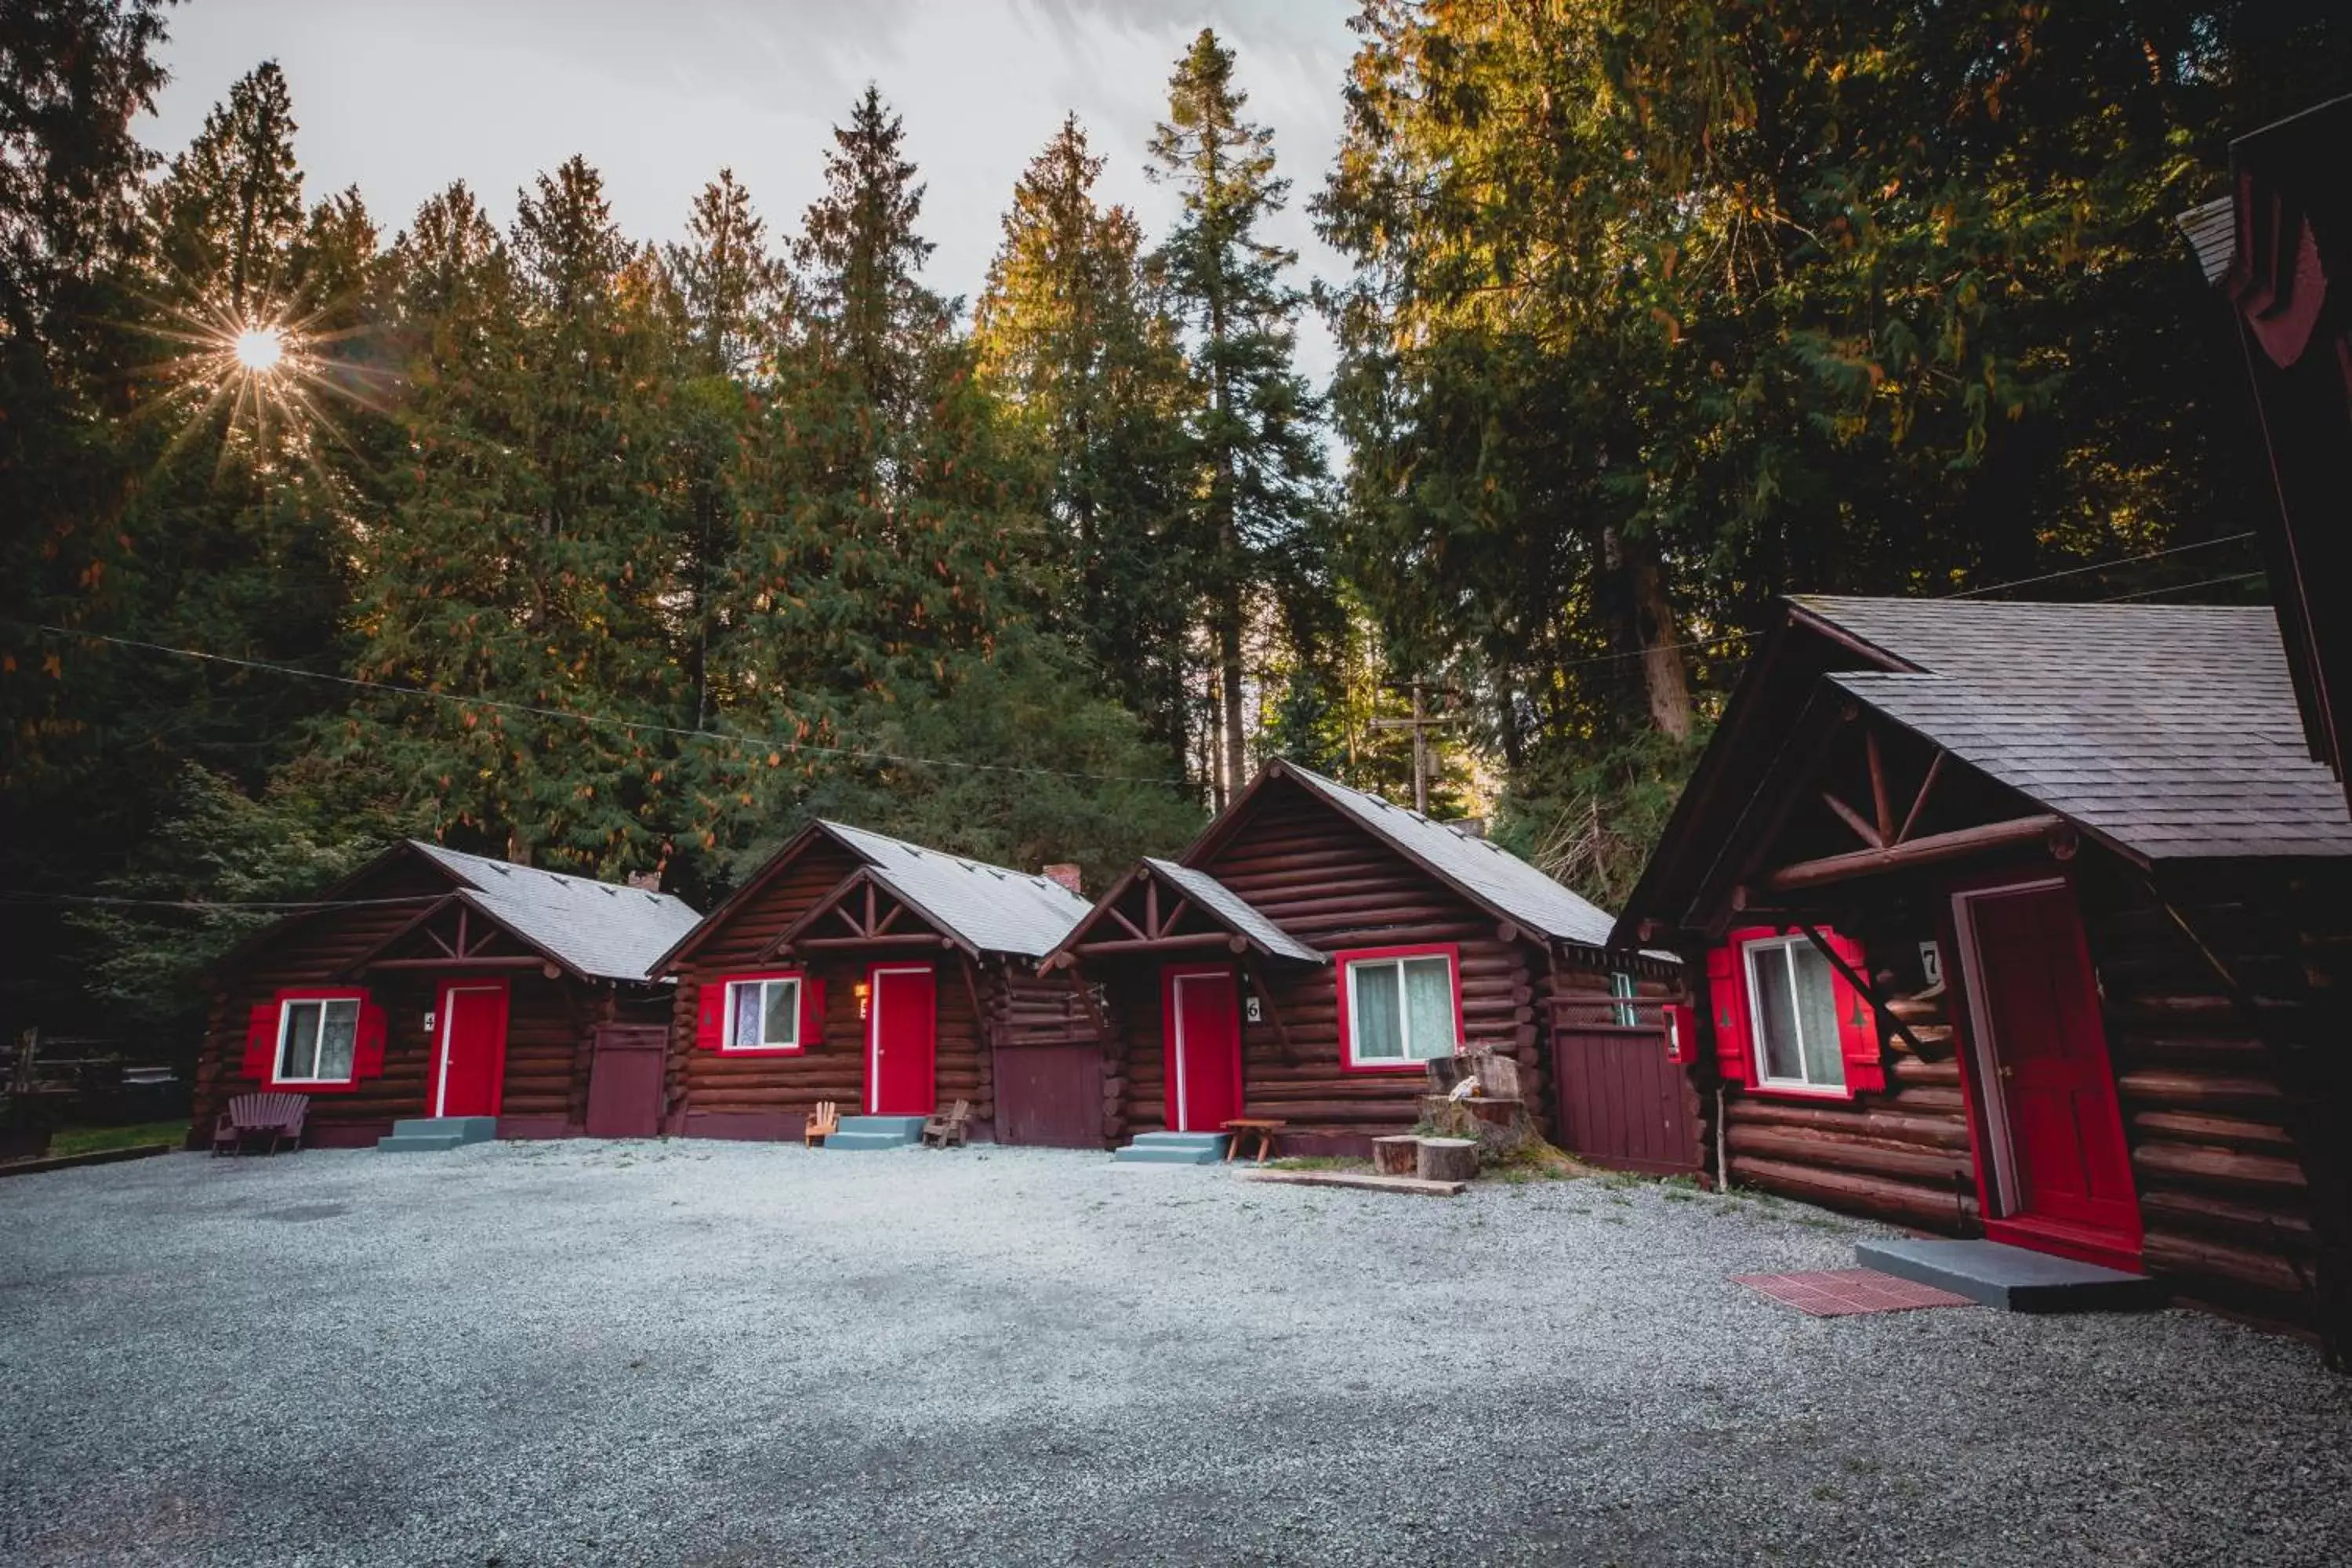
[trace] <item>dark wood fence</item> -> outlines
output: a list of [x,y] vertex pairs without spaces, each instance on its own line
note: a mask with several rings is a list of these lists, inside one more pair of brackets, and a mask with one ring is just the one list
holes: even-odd
[[667,1030],[658,1026],[603,1026],[596,1030],[584,1131],[588,1136],[601,1138],[654,1137],[660,1129]]
[[1001,1143],[1055,1147],[1103,1148],[1103,1058],[1100,1047],[1090,1041],[1077,1045],[998,1044],[994,1060],[995,1138]]
[[1580,1159],[1606,1167],[1655,1174],[1696,1174],[1705,1168],[1700,1104],[1685,1067],[1675,1059],[1672,1026],[1656,1004],[1614,1007],[1580,999],[1555,1005],[1552,1043],[1555,1112],[1563,1147]]

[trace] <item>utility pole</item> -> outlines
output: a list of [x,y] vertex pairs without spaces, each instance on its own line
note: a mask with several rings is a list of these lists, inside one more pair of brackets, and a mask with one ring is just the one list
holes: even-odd
[[[1458,715],[1428,715],[1424,704],[1425,682],[1417,677],[1404,689],[1410,690],[1412,716],[1409,719],[1371,719],[1370,727],[1376,730],[1408,730],[1412,732],[1414,810],[1426,816],[1427,801],[1428,753],[1426,733],[1431,729],[1460,722]],[[1441,689],[1439,694],[1450,697],[1455,694]]]

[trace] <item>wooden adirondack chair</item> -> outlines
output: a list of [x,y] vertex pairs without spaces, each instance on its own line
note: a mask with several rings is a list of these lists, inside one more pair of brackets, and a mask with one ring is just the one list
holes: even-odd
[[216,1123],[213,1141],[215,1155],[242,1153],[266,1142],[262,1152],[273,1154],[282,1148],[299,1149],[306,1118],[309,1097],[287,1092],[264,1092],[234,1096]]
[[821,1144],[827,1137],[839,1131],[839,1119],[837,1102],[821,1101],[816,1103],[813,1113],[804,1122],[804,1147],[814,1147]]
[[965,1145],[968,1142],[971,1108],[969,1100],[958,1100],[950,1110],[944,1114],[934,1114],[926,1121],[920,1135],[924,1146],[943,1148]]

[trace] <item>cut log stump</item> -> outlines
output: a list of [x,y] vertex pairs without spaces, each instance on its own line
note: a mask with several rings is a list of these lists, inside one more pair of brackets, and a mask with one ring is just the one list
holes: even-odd
[[1478,1095],[1458,1100],[1444,1097],[1425,1097],[1423,1103],[1423,1121],[1438,1135],[1475,1141],[1486,1161],[1503,1161],[1542,1139],[1539,1131],[1521,1100]]
[[1413,1175],[1417,1173],[1419,1139],[1408,1134],[1373,1138],[1372,1142],[1372,1164],[1376,1173],[1386,1175]]
[[1423,1180],[1443,1182],[1473,1180],[1477,1175],[1480,1166],[1478,1142],[1474,1139],[1425,1137],[1418,1140],[1416,1174]]

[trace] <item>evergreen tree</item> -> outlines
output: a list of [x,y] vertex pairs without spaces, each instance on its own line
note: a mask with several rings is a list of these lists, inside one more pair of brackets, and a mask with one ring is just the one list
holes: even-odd
[[1171,323],[1152,307],[1142,271],[1139,225],[1124,206],[1099,207],[1092,193],[1104,163],[1072,115],[1020,178],[975,315],[974,340],[983,387],[1003,403],[1034,470],[1027,476],[1048,522],[1056,582],[1044,608],[1045,625],[1066,633],[1096,664],[1102,680],[1179,762],[1184,753],[1183,646],[1190,561],[1184,518],[1189,387]]
[[[363,676],[497,702],[654,726],[677,719],[666,563],[673,531],[663,479],[667,405],[660,292],[652,262],[620,236],[595,172],[575,156],[521,195],[511,237],[500,247],[462,185],[428,203],[395,250],[415,392],[404,412],[411,444],[390,516],[367,534],[359,669]],[[671,846],[657,785],[669,748],[653,730],[528,714],[485,704],[386,699],[362,702],[344,729],[348,752],[415,784],[440,830],[520,861],[555,861],[608,874],[662,863]]]
[[[37,631],[44,625],[136,635],[141,607],[121,517],[137,473],[125,451],[131,384],[121,369],[153,356],[152,344],[130,336],[142,310],[133,275],[147,239],[140,218],[142,181],[155,162],[134,130],[165,77],[154,53],[165,37],[163,6],[154,0],[51,0],[0,5],[0,884],[22,900],[82,893],[146,827],[162,794],[140,730],[152,658]],[[87,969],[78,937],[40,903],[0,902],[0,1038],[29,1023],[90,1016],[74,984]]]
[[1171,309],[1183,324],[1199,399],[1192,430],[1197,475],[1196,536],[1221,722],[1218,800],[1238,790],[1249,772],[1245,731],[1245,635],[1252,593],[1275,577],[1307,519],[1322,475],[1313,399],[1291,363],[1301,295],[1284,278],[1297,258],[1262,237],[1263,226],[1286,202],[1289,182],[1276,176],[1272,132],[1243,118],[1247,98],[1234,79],[1234,55],[1204,28],[1178,66],[1170,84],[1170,112],[1150,141],[1154,177],[1172,184],[1181,195],[1181,215],[1156,257]]

